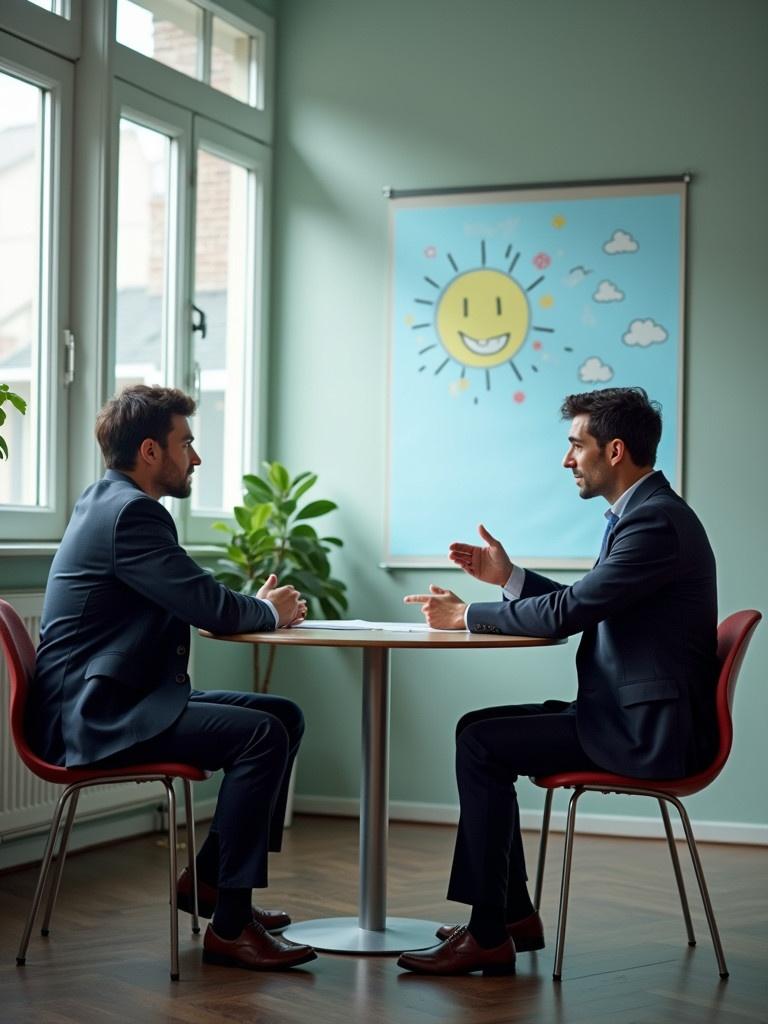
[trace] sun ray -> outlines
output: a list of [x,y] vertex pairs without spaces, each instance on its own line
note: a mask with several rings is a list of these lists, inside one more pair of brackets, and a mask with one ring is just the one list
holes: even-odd
[[481,264],[484,268],[486,264],[486,245],[485,240],[481,240]]
[[545,333],[554,333],[555,329],[553,328],[533,325],[532,330]]
[[412,325],[411,329],[414,330],[425,329],[430,327],[433,325],[430,323],[421,323]]
[[458,267],[451,253],[446,253],[447,257],[454,271],[454,272],[458,272]]
[[426,352],[438,346],[435,344],[431,344],[419,350],[418,355],[422,355]]
[[489,391],[491,390],[491,385],[490,372],[487,368],[485,371],[486,385],[486,390]]
[[417,298],[413,301],[418,304],[433,306],[435,301],[429,300]]
[[450,358],[446,358],[437,368],[434,372],[434,375],[438,375],[447,364],[451,361]]
[[424,279],[427,283],[434,287],[435,289],[440,290],[441,286],[431,278],[425,275]]
[[515,255],[511,262],[507,272],[510,276],[512,274],[519,259],[520,254],[518,251]]
[[530,292],[538,286],[544,279],[544,275],[543,274],[532,283],[526,289],[527,292]]
[[508,259],[513,249],[513,247],[511,243],[507,246],[505,253],[505,259]]
[[510,359],[509,364],[516,376],[519,381],[524,380],[519,370],[512,359]]

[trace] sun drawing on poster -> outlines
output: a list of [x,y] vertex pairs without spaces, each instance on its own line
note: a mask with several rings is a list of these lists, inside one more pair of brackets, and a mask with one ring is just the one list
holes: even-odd
[[[514,274],[522,253],[508,245],[504,253],[505,270],[486,266],[486,242],[482,240],[480,250],[480,266],[462,271],[449,251],[446,256],[453,273],[445,285],[428,275],[423,278],[427,285],[438,293],[434,298],[419,297],[414,300],[417,305],[434,308],[432,321],[409,324],[415,333],[434,327],[438,340],[419,349],[419,356],[437,349],[438,362],[433,372],[438,376],[451,361],[461,366],[461,377],[451,385],[452,394],[470,387],[466,371],[481,370],[486,391],[491,391],[491,370],[507,364],[518,382],[523,382],[523,374],[515,358],[533,333],[554,334],[554,327],[533,322],[532,293],[543,285],[551,259],[545,251],[535,254],[531,260],[534,270],[528,283],[521,283]],[[538,301],[539,309],[546,310],[555,305],[552,294],[542,294]],[[525,392],[516,390],[512,399],[519,403],[525,400]],[[432,259],[438,254],[434,246],[425,249],[425,256]],[[532,344],[537,351],[543,346],[539,340]],[[426,363],[419,367],[421,372],[428,368]]]

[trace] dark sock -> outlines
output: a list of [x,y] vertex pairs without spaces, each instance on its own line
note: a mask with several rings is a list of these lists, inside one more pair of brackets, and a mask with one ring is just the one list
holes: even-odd
[[528,894],[527,887],[523,884],[521,891],[514,894],[508,893],[505,917],[507,923],[513,923],[521,920],[533,914],[535,910]]
[[488,949],[494,948],[505,942],[508,938],[506,930],[505,913],[504,908],[482,904],[472,906],[471,916],[468,926],[469,932],[481,947]]
[[213,931],[220,937],[227,940],[232,940],[238,937],[251,920],[251,888],[221,888],[218,892],[218,897],[212,921]]
[[219,849],[217,832],[209,832],[196,857],[196,864],[198,880],[216,888],[218,884]]

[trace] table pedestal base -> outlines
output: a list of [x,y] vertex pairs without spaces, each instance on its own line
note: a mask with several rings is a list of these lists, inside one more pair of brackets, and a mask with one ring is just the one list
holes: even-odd
[[390,955],[398,954],[405,950],[425,948],[437,944],[436,929],[440,926],[439,922],[387,916],[385,929],[381,931],[366,930],[359,927],[358,917],[338,917],[299,922],[288,927],[283,933],[286,938],[299,943],[306,943],[321,951]]

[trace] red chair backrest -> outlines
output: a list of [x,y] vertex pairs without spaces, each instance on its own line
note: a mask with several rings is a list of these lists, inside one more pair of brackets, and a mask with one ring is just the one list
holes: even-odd
[[6,600],[0,599],[0,645],[4,653],[9,675],[10,693],[10,718],[11,734],[19,756],[31,771],[38,775],[47,774],[48,764],[35,755],[27,743],[24,726],[25,712],[29,685],[35,673],[36,658],[34,645],[21,618],[13,607]]
[[716,692],[716,708],[719,737],[719,746],[714,760],[706,771],[706,775],[713,779],[723,768],[731,751],[733,736],[732,710],[736,683],[747,648],[756,627],[762,616],[760,612],[748,609],[734,613],[726,618],[718,627],[717,659],[720,666]]

